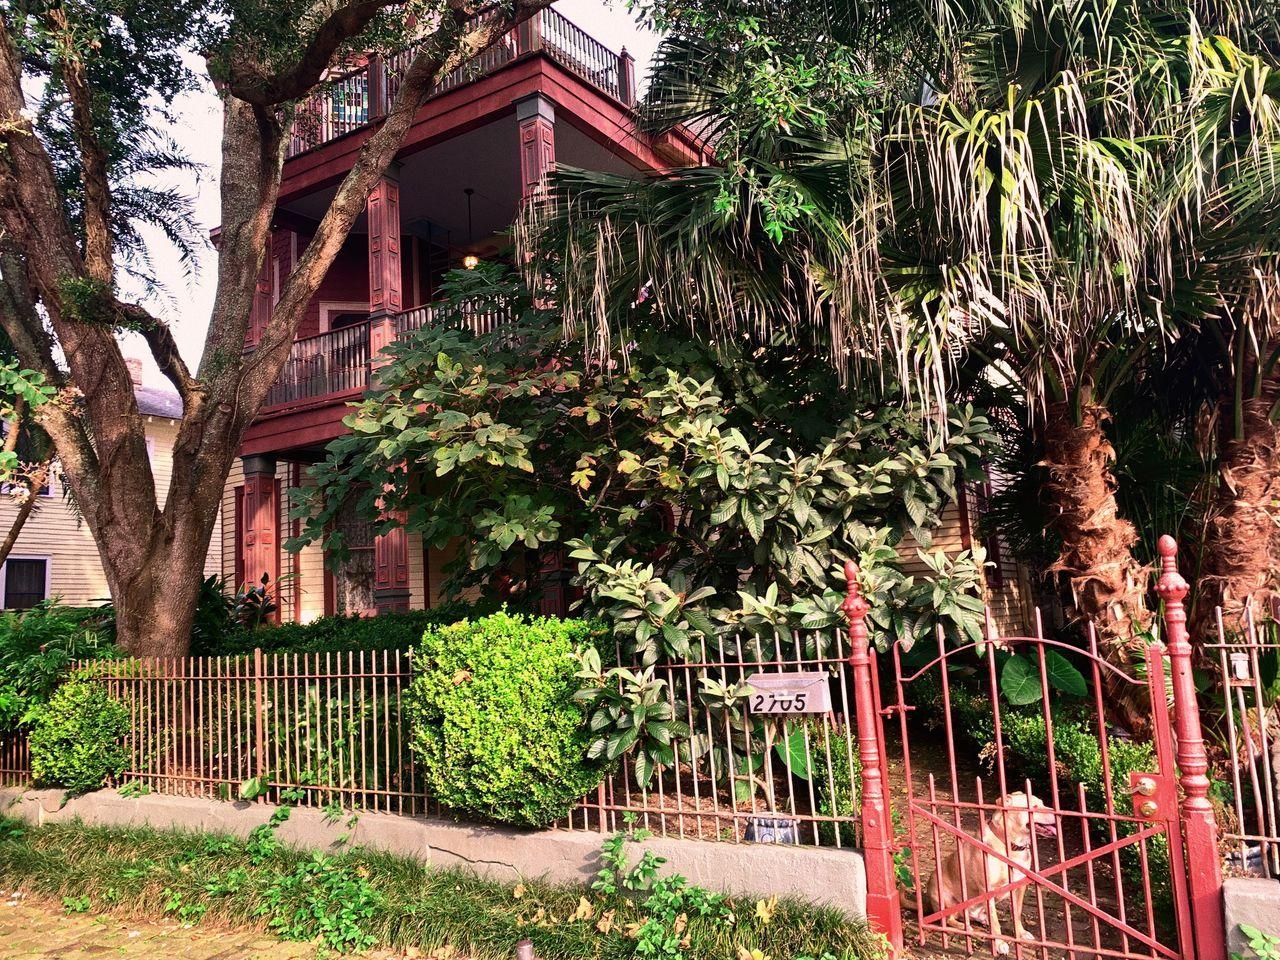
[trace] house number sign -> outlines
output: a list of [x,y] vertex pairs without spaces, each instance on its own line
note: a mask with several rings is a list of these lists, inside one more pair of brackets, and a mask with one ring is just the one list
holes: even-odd
[[788,672],[784,673],[757,673],[746,680],[752,691],[748,699],[749,712],[761,714],[796,714],[825,713],[831,710],[829,678],[825,672]]

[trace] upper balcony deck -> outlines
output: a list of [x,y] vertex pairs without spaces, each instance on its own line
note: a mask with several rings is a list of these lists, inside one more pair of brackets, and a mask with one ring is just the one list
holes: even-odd
[[[548,7],[439,81],[433,93],[433,98],[475,81],[523,57],[543,54],[625,108],[635,104],[635,61],[625,50],[616,53],[553,9]],[[361,67],[333,76],[325,88],[298,108],[285,155],[289,160],[369,127],[385,116],[398,91],[400,80],[417,52],[412,48],[388,58],[374,57]]]

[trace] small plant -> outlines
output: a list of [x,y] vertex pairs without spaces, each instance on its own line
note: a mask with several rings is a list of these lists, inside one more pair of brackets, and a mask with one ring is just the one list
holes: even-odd
[[415,655],[416,675],[406,699],[405,710],[410,723],[410,743],[429,793],[450,809],[482,818],[522,826],[542,827],[565,816],[575,803],[601,780],[603,770],[586,760],[588,741],[581,712],[575,702],[572,651],[589,640],[594,629],[582,621],[524,618],[501,613],[473,622],[467,621],[426,631]]
[[[667,860],[646,849],[634,865],[628,865],[627,843],[643,841],[651,835],[647,831],[632,831],[628,820],[628,830],[619,832],[604,841],[601,853],[603,865],[591,887],[606,898],[629,898],[638,902],[640,917],[634,926],[635,955],[666,960],[684,960],[690,941],[687,930],[691,918],[701,918],[730,927],[735,919],[725,897],[689,883],[685,877],[679,875],[661,876],[658,871]],[[767,924],[776,905],[776,900],[770,904],[763,901],[757,907],[765,906],[769,915],[762,921]]]
[[121,797],[130,798],[137,798],[148,795],[152,792],[150,786],[143,782],[134,780],[126,783],[119,787],[117,792]]
[[318,854],[300,864],[291,873],[277,877],[266,890],[260,913],[268,917],[268,925],[284,939],[299,941],[321,940],[325,946],[343,952],[367,949],[377,943],[367,925],[380,905],[381,898],[370,882],[368,869],[352,866],[341,858]]
[[[1246,924],[1239,924],[1239,930],[1247,939],[1249,949],[1256,960],[1280,960],[1280,936],[1263,932],[1257,928]],[[1243,954],[1233,953],[1230,960],[1246,960]]]
[[574,695],[589,715],[588,727],[594,738],[587,750],[588,759],[610,763],[623,756],[632,755],[635,780],[642,786],[647,786],[658,771],[675,764],[675,740],[689,737],[689,725],[677,718],[682,706],[670,695],[668,681],[655,677],[652,665],[638,672],[621,667],[603,671],[599,653],[589,646],[575,654],[579,668],[574,676],[587,684]]
[[41,786],[61,786],[77,794],[97,789],[119,777],[127,767],[129,758],[123,742],[129,730],[129,713],[123,705],[111,699],[102,685],[86,681],[73,681],[63,684],[53,696],[33,728],[30,738],[31,766],[34,780]]
[[63,896],[62,903],[64,908],[68,914],[80,914],[88,912],[91,906],[90,899],[87,895],[82,895],[78,896]]

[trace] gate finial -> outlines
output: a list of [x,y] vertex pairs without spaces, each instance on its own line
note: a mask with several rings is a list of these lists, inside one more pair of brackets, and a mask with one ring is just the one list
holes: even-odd
[[846,597],[841,606],[842,610],[852,625],[856,622],[861,623],[869,612],[870,604],[862,595],[858,581],[859,568],[854,561],[850,560],[844,563],[844,573],[846,581]]
[[1161,572],[1156,585],[1156,593],[1166,604],[1179,603],[1184,600],[1189,591],[1189,585],[1178,571],[1176,559],[1177,551],[1177,543],[1173,537],[1167,534],[1160,537],[1157,548],[1161,561]]

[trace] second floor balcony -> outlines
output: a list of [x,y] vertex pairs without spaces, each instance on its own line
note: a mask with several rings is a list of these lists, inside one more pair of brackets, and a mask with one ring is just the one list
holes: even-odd
[[[522,58],[543,54],[594,88],[628,108],[636,104],[635,60],[624,50],[616,53],[553,9],[548,7],[439,81],[433,94],[439,95],[469,83]],[[287,157],[294,157],[369,127],[385,116],[398,90],[400,80],[416,52],[413,48],[387,58],[373,57],[366,63],[333,76],[323,90],[299,106],[287,148]]]
[[[376,351],[371,321],[366,320],[295,341],[281,374],[265,401],[267,410],[282,410],[339,398],[353,399],[367,388]],[[432,305],[424,305],[395,314],[390,318],[396,340],[419,328],[446,322]],[[462,326],[477,335],[491,332],[506,318],[498,311],[475,309],[464,312]]]

